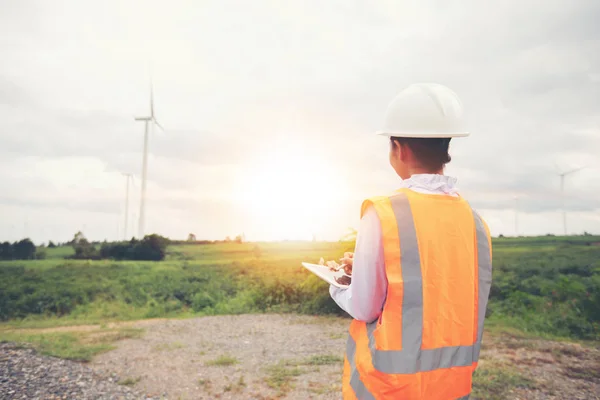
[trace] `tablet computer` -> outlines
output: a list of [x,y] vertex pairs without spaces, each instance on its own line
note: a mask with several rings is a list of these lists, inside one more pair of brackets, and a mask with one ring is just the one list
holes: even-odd
[[330,284],[340,288],[347,288],[349,285],[342,284],[336,281],[336,278],[340,278],[345,276],[351,278],[350,276],[345,273],[343,269],[336,271],[331,270],[330,268],[324,265],[302,262],[303,267],[305,268]]

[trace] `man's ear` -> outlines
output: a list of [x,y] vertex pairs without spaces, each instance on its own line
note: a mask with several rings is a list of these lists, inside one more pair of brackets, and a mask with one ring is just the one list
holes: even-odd
[[390,153],[395,153],[396,151],[397,142],[395,140],[391,139],[390,140],[389,145]]
[[410,150],[406,144],[400,144],[399,142],[395,142],[397,148],[396,150],[398,155],[398,159],[406,163],[408,159]]

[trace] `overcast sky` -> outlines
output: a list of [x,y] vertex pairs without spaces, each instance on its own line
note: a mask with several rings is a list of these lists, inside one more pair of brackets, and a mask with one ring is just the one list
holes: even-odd
[[[132,191],[128,236],[132,235],[138,211],[144,125],[133,118],[149,112],[149,77],[152,70],[157,118],[166,131],[150,134],[147,231],[184,239],[192,231],[200,238],[218,239],[244,232],[249,239],[307,238],[312,233],[323,239],[338,239],[349,226],[357,226],[362,199],[393,190],[400,182],[388,165],[386,139],[372,135],[380,127],[387,104],[399,90],[413,82],[432,81],[448,85],[461,96],[472,136],[453,140],[447,174],[457,177],[460,191],[487,220],[494,234],[515,235],[515,196],[519,195],[519,234],[562,233],[560,181],[556,171],[588,166],[565,179],[569,233],[600,232],[600,2],[596,0],[558,0],[485,2],[481,1],[263,1],[54,1],[0,0],[0,240],[13,240],[28,235],[36,241],[67,240],[80,228],[90,239],[112,239],[123,235],[125,172],[137,174]],[[254,187],[272,195],[275,211],[267,216],[263,199],[250,193]],[[310,183],[305,180],[318,169],[324,171]],[[295,210],[299,203],[309,204],[306,211]],[[281,175],[290,175],[289,182],[281,182]]]

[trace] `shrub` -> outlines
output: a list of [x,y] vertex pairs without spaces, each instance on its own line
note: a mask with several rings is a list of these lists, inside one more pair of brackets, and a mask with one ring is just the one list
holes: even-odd
[[111,243],[103,243],[100,252],[100,258],[106,259],[123,260],[159,261],[164,260],[166,253],[166,249],[169,242],[167,238],[154,234],[145,236],[143,240],[139,241],[133,239],[129,242]]
[[37,249],[33,242],[28,238],[12,244],[7,242],[0,244],[0,260],[29,260],[36,259],[36,253]]

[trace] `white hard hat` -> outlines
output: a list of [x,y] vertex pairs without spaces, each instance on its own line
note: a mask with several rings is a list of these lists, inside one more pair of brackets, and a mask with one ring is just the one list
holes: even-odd
[[457,94],[445,86],[434,83],[412,84],[400,92],[389,105],[385,117],[384,128],[376,132],[377,134],[392,137],[435,138],[467,137],[470,133],[466,131],[462,104]]

